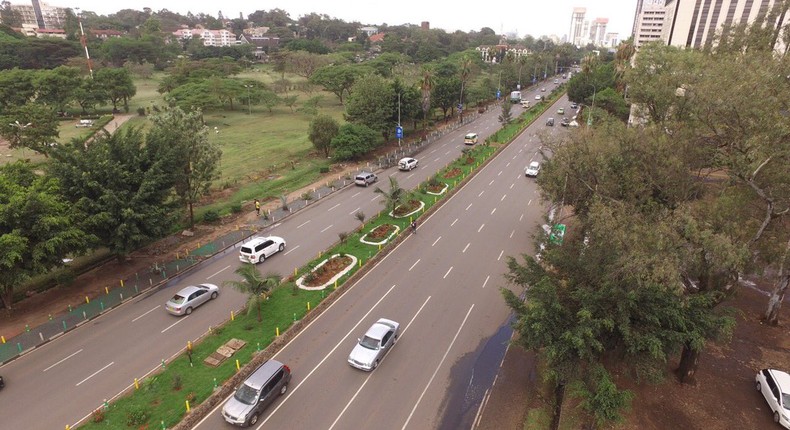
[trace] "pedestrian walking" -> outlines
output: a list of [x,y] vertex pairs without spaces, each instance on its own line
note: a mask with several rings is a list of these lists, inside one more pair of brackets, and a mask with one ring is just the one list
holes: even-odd
[[255,207],[256,215],[259,216],[260,216],[260,211],[261,207],[260,203],[258,199],[255,199]]
[[417,225],[416,221],[412,221],[411,224],[411,228],[413,233],[416,234],[417,232]]

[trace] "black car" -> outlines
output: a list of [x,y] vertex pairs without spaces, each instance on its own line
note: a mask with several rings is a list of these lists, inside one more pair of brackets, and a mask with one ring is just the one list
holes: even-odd
[[0,388],[1,390],[4,386],[4,381],[1,375],[0,378]]

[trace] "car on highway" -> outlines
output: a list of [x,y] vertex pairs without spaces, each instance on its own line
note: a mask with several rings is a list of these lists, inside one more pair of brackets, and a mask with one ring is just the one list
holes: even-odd
[[573,109],[577,109],[578,108],[578,104],[576,102],[572,102],[571,104],[571,108]]
[[565,108],[561,107],[559,109],[558,107],[557,113],[560,114],[564,114],[564,109]]
[[381,318],[370,327],[362,338],[360,338],[348,357],[348,363],[352,366],[361,370],[370,371],[374,370],[396,342],[398,338],[399,328],[399,323],[385,318]]
[[399,170],[404,171],[410,171],[417,167],[418,165],[418,160],[414,159],[415,158],[405,157],[407,158],[403,158],[398,162],[398,166]]
[[546,122],[546,126],[554,126],[554,118],[548,118]]
[[776,369],[763,369],[758,372],[755,378],[755,384],[756,390],[762,394],[769,406],[773,415],[773,420],[786,429],[790,429],[790,374]]
[[170,313],[177,316],[186,315],[190,315],[194,309],[208,301],[217,298],[219,294],[219,289],[217,285],[211,284],[202,284],[195,286],[189,286],[182,289],[166,302],[165,309]]
[[541,92],[545,92],[547,90],[545,88],[541,88]]
[[262,262],[267,258],[275,254],[284,250],[286,246],[286,242],[283,238],[276,236],[269,236],[265,237],[256,237],[245,243],[240,248],[240,261],[253,264]]
[[525,170],[525,176],[530,177],[537,177],[538,174],[540,170],[541,166],[540,162],[536,161],[532,161],[529,165]]
[[356,175],[354,181],[356,185],[367,186],[377,181],[378,180],[377,175],[371,172],[363,171]]
[[276,360],[268,360],[255,370],[236,390],[233,396],[225,404],[222,409],[222,415],[226,422],[235,425],[246,427],[256,424],[261,414],[277,397],[286,393],[288,384],[291,379],[291,372],[289,367]]
[[570,121],[567,117],[563,117],[560,124],[565,127],[569,126],[570,122]]
[[469,145],[473,145],[477,143],[478,141],[478,137],[477,133],[467,133],[464,138],[464,144]]

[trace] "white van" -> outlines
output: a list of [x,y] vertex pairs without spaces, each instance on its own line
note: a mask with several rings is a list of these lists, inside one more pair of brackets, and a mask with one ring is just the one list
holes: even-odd
[[475,133],[469,133],[465,135],[464,142],[467,145],[473,145],[477,143],[478,141],[478,135]]

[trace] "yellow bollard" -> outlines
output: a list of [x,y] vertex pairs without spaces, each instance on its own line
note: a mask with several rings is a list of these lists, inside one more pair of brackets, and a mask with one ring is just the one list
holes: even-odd
[[310,311],[310,302],[307,302],[307,311]]
[[192,345],[191,341],[188,341],[187,344],[187,350],[190,351],[192,350]]
[[296,278],[297,274],[297,268],[294,268],[294,275]]
[[338,284],[338,282],[339,281],[335,280],[334,285],[334,289],[336,289]]
[[378,249],[380,252],[382,248],[382,244],[378,244]]
[[88,296],[85,296],[86,304],[89,304],[89,300]]
[[6,342],[6,341],[4,337],[5,336],[0,336],[0,340],[2,340],[2,343],[5,344]]
[[190,412],[190,408],[189,401],[187,400],[185,401],[186,407],[186,411],[187,413]]
[[108,287],[105,287],[106,296],[107,294],[108,296],[109,292]]
[[120,281],[120,285],[122,289],[124,286],[124,282],[122,278]]
[[231,311],[231,321],[235,321],[235,318],[234,311]]
[[70,426],[68,424],[65,426],[65,430],[70,430]]
[[176,258],[177,260],[181,259],[179,257],[179,253],[177,250],[176,254]]
[[279,337],[280,335],[279,331],[279,327],[276,327],[276,337]]
[[137,378],[134,378],[134,383],[135,389],[139,389],[139,382]]
[[361,267],[362,261],[361,263],[361,259],[359,259],[358,262],[358,267]]
[[238,359],[235,360],[237,371],[241,370],[240,369],[240,364]]

